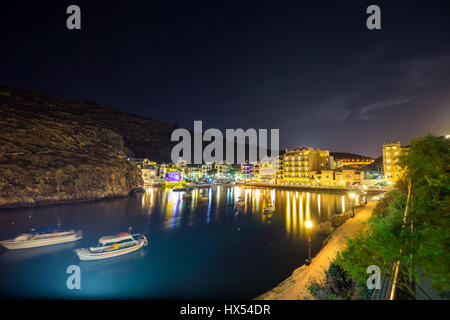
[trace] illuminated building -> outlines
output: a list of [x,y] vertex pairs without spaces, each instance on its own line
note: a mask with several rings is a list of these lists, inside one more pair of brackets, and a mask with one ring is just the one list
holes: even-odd
[[227,177],[228,172],[229,173],[231,169],[231,165],[229,164],[225,161],[222,162],[218,163],[217,162],[214,166],[217,171],[217,174],[216,172],[217,177],[222,179]]
[[315,175],[315,181],[317,185],[328,186],[332,186],[336,185],[335,176],[335,170],[322,170],[320,175]]
[[260,164],[257,162],[256,161],[253,165],[253,179],[257,180],[258,182],[260,178]]
[[399,164],[399,159],[401,154],[402,148],[399,141],[397,142],[388,142],[383,144],[383,161],[384,177],[388,184],[392,184],[398,180],[404,173]]
[[173,182],[177,182],[182,180],[180,171],[177,171],[173,170],[175,171],[170,171],[166,174],[165,179],[166,181]]
[[313,148],[307,148],[299,147],[294,149],[286,150],[283,160],[284,169],[284,173],[283,184],[301,184],[310,182],[310,173],[318,166],[314,166]]
[[203,174],[200,166],[191,166],[187,168],[186,173],[186,178],[192,180],[197,180],[202,178],[203,176]]
[[336,186],[347,187],[351,187],[352,185],[360,183],[364,178],[364,173],[359,171],[357,171],[354,169],[343,169],[343,170],[335,172],[335,179],[336,183],[335,184]]
[[158,171],[156,167],[146,167],[148,168],[143,168],[141,169],[142,173],[142,177],[144,182],[144,185],[151,185],[157,183],[159,179],[158,175]]
[[246,163],[241,164],[241,168],[242,178],[245,180],[249,180],[254,178],[253,171],[254,165],[246,162]]
[[331,153],[334,158],[334,164],[336,168],[353,169],[359,169],[372,163],[376,160],[372,158],[355,154],[347,153],[333,152],[335,153]]
[[283,182],[284,174],[284,164],[283,157],[281,154],[280,157],[279,155],[276,163],[277,167],[275,182],[276,184],[280,184]]
[[205,177],[210,173],[207,173],[214,169],[214,163],[206,163],[201,166],[201,170],[203,177]]
[[287,149],[283,157],[283,168],[284,168],[282,184],[292,185],[299,184],[311,184],[314,180],[314,175],[323,170],[327,170],[334,169],[334,159],[329,153],[329,151],[321,150],[319,149],[315,150],[311,147],[298,147],[293,149]]
[[276,158],[268,157],[267,156],[259,162],[259,176],[260,182],[265,183],[275,183],[277,171],[279,170],[279,157]]

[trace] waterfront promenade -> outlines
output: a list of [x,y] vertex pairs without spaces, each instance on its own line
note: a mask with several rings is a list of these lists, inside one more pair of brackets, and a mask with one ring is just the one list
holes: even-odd
[[355,217],[349,219],[341,226],[332,233],[327,243],[313,259],[309,266],[304,265],[295,270],[290,277],[283,281],[278,286],[267,292],[257,297],[256,300],[314,300],[308,291],[308,287],[312,281],[321,282],[325,280],[325,271],[327,271],[331,262],[336,258],[338,252],[344,249],[347,245],[346,238],[353,238],[357,236],[359,232],[363,230],[365,223],[370,217],[376,204],[370,202],[367,206],[357,211]]
[[357,187],[336,187],[338,186],[332,187],[311,186],[293,185],[288,185],[268,184],[254,183],[256,184],[250,183],[242,183],[238,186],[258,188],[274,188],[288,190],[296,190],[316,192],[339,193],[355,192],[358,193],[365,193],[368,195],[376,195],[387,191],[389,189],[383,188],[362,190]]

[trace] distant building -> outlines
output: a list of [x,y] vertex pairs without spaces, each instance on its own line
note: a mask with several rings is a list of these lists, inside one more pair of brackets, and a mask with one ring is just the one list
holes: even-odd
[[[320,185],[325,186],[332,186],[336,185],[335,178],[335,170],[322,170],[320,177]],[[317,184],[319,184],[318,182]]]
[[186,178],[190,180],[198,180],[202,178],[203,176],[201,168],[201,166],[194,165],[189,167],[188,168],[186,172]]
[[210,171],[214,169],[214,163],[206,163],[201,166],[201,170],[203,177],[206,177]]
[[218,178],[222,179],[226,178],[229,172],[231,171],[232,167],[232,166],[225,161],[218,163],[215,164],[215,168],[217,171],[216,175],[217,175]]
[[284,176],[284,155],[279,155],[275,163],[276,163],[277,171],[276,170],[275,182],[276,184],[280,184],[283,182]]
[[360,169],[374,162],[376,160],[374,158],[359,155],[350,153],[332,152],[334,153],[331,153],[334,158],[334,163],[336,168],[353,169]]
[[336,185],[336,186],[347,187],[351,187],[352,185],[360,183],[364,178],[364,173],[360,171],[356,171],[355,169],[345,169],[341,171],[336,171],[335,175]]
[[241,163],[241,168],[242,178],[245,180],[249,180],[254,178],[254,177],[253,171],[254,165],[247,162],[242,164]]
[[279,157],[274,158],[265,156],[260,162],[259,165],[259,176],[260,182],[265,183],[275,183],[276,181],[276,176],[279,169]]
[[253,177],[255,180],[259,180],[260,178],[260,164],[259,162],[255,162],[254,164],[253,162]]
[[399,160],[401,153],[402,149],[401,145],[399,141],[395,142],[387,142],[383,144],[383,161],[384,177],[388,184],[392,184],[396,182],[404,173],[402,169],[399,164]]

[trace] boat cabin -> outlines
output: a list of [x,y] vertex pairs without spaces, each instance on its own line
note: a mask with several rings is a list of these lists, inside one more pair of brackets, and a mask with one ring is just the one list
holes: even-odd
[[118,235],[108,236],[101,237],[99,240],[99,246],[108,246],[108,245],[124,243],[132,241],[135,242],[135,239],[128,233],[122,232],[124,233],[119,233]]

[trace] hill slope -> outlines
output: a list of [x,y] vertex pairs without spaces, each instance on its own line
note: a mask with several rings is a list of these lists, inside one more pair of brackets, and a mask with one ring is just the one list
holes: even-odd
[[149,156],[158,161],[166,160],[170,155],[170,132],[174,129],[170,125],[89,103],[78,102],[49,96],[28,91],[4,87],[0,87],[0,207],[10,207],[78,200],[88,200],[127,195],[130,190],[142,184],[141,171],[126,160],[126,156]]

